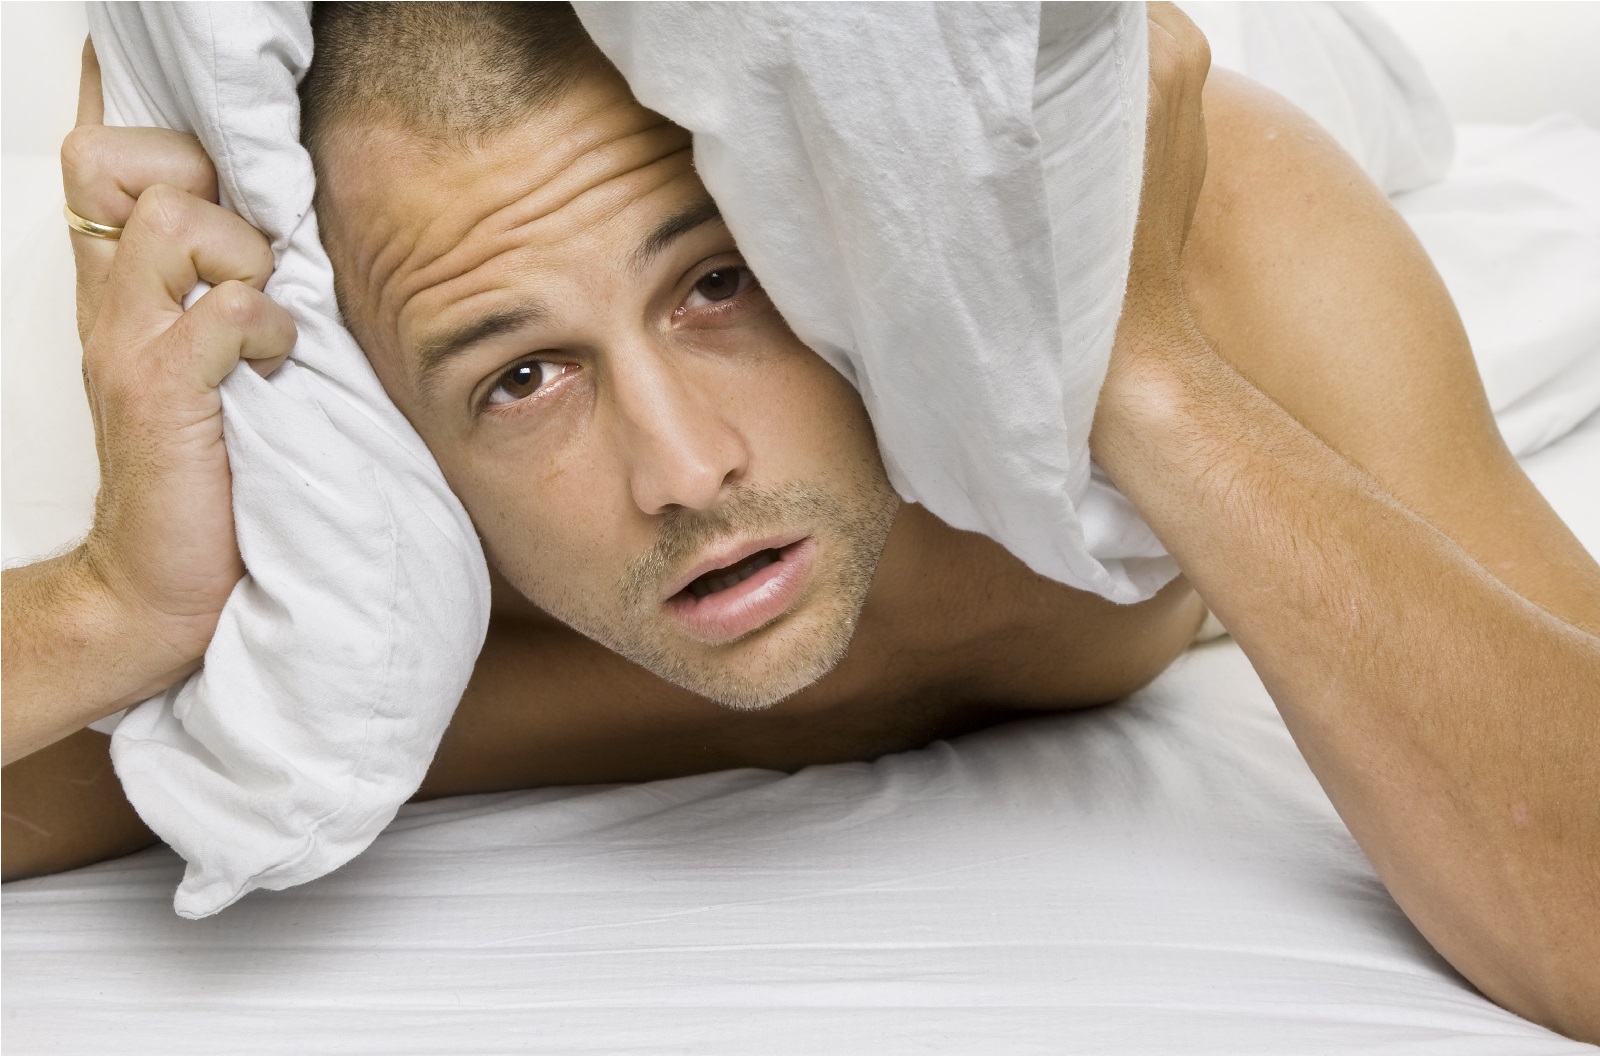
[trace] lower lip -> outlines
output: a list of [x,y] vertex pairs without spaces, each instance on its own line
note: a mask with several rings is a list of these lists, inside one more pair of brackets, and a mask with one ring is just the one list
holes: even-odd
[[726,644],[754,632],[784,614],[798,599],[810,578],[814,561],[815,542],[808,537],[778,550],[779,558],[736,585],[698,599],[685,590],[666,601],[666,607],[692,637],[711,645]]

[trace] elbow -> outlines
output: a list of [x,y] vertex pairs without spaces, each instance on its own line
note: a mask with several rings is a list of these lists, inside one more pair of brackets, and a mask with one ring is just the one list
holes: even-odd
[[1577,913],[1569,922],[1569,938],[1548,942],[1530,941],[1513,956],[1502,959],[1493,964],[1457,964],[1465,976],[1490,1000],[1513,1014],[1574,1040],[1590,1044],[1600,1044],[1600,974],[1593,969],[1600,961],[1600,931],[1588,927]]
[[1600,963],[1600,952],[1584,965],[1568,965],[1566,970],[1556,973],[1541,986],[1538,993],[1519,994],[1517,1005],[1502,1003],[1505,1007],[1531,1021],[1576,1041],[1600,1045],[1600,977],[1593,966]]

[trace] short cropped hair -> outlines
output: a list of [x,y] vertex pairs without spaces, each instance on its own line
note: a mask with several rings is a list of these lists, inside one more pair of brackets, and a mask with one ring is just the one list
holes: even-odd
[[313,5],[313,61],[301,85],[301,139],[315,159],[337,128],[384,123],[442,145],[470,147],[557,99],[587,71],[607,65],[568,3],[483,2],[479,3],[318,2]]

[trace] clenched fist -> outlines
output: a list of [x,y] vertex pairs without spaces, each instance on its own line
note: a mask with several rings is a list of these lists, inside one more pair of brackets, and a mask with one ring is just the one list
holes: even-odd
[[[86,44],[77,125],[62,147],[67,205],[95,222],[126,228],[118,242],[72,232],[78,279],[78,311],[85,383],[96,430],[101,482],[92,529],[81,550],[85,565],[127,615],[147,626],[175,664],[194,664],[204,653],[226,599],[243,572],[235,541],[219,384],[243,357],[265,374],[289,353],[297,336],[290,315],[261,292],[274,266],[268,241],[239,217],[217,206],[215,170],[194,137],[163,129],[104,127],[99,71],[92,47]],[[186,311],[182,302],[201,280],[213,286]]]

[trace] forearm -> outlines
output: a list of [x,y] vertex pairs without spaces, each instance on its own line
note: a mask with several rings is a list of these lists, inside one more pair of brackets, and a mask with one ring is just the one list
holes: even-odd
[[1600,989],[1592,972],[1600,944],[1600,640],[1511,592],[1443,534],[1393,500],[1375,480],[1346,461],[1197,341],[1182,353],[1139,364],[1138,398],[1120,400],[1096,422],[1096,457],[1144,514],[1258,669],[1313,770],[1394,896],[1432,943],[1484,991],[1512,1009],[1578,1036],[1600,1038]]
[[181,678],[196,666],[194,660],[181,658],[156,637],[151,626],[121,609],[77,550],[67,555],[3,572],[3,762],[8,765],[124,707],[143,700]]

